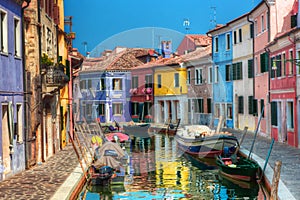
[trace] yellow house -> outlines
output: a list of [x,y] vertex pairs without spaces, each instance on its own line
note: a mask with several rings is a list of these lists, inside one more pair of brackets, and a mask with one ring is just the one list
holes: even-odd
[[180,58],[165,58],[160,61],[163,62],[154,68],[154,92],[155,116],[156,123],[163,123],[167,120],[171,119],[173,121],[180,119],[182,124],[187,124],[188,113],[187,88],[186,79],[187,81],[187,73],[186,69],[182,64]]
[[[59,49],[60,63],[67,67],[65,67],[65,73],[69,75],[68,69],[69,71],[68,53],[68,49],[66,33],[65,34],[64,27],[65,23],[64,20],[65,16],[64,15],[64,0],[58,0],[57,3],[58,7],[59,17],[58,22],[59,20],[58,29],[59,29],[58,34],[58,43]],[[66,134],[67,136],[66,128],[68,120],[68,103],[69,95],[68,84],[66,84],[60,91],[60,110],[59,115],[61,124],[60,127],[61,132],[60,139],[60,145],[62,149],[66,146],[67,138]]]

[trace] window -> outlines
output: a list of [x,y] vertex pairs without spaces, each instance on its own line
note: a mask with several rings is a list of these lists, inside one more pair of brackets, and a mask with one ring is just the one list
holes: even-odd
[[[297,65],[296,65],[298,69],[297,68],[297,73],[299,76],[300,72],[300,68],[298,63]],[[300,59],[300,51],[297,51],[297,59]],[[296,62],[299,63],[299,62],[300,61]]]
[[86,112],[85,113],[87,117],[91,117],[92,115],[92,104],[86,104]]
[[242,66],[242,62],[237,62],[239,63],[234,63],[233,66],[233,75],[232,79],[235,80],[242,80],[243,78]]
[[218,41],[218,37],[215,37],[214,40],[215,41],[214,44],[214,49],[216,53],[218,52],[218,48],[219,44]]
[[281,55],[277,55],[276,57],[272,57],[271,60],[272,65],[271,78],[278,77],[280,77],[282,72],[282,66],[281,66],[282,64]]
[[131,105],[131,115],[138,115],[139,113],[139,108],[138,110],[139,106],[139,103],[137,102],[132,102]]
[[248,60],[248,78],[253,78],[254,76],[253,61],[253,59],[249,59],[251,60]]
[[239,41],[241,44],[242,40],[242,29],[239,29]]
[[264,22],[265,24],[264,19],[264,15],[262,15],[261,18],[261,31],[264,32],[265,30],[265,25]]
[[253,114],[254,112],[253,100],[253,96],[248,96],[248,114]]
[[113,90],[122,90],[122,79],[118,78],[115,78],[111,81],[113,81]]
[[132,79],[132,88],[138,88],[138,76],[133,76]]
[[226,65],[226,81],[231,81],[231,65]]
[[105,90],[106,89],[105,82],[105,78],[100,78],[100,85],[99,90]]
[[174,87],[179,87],[179,73],[175,73],[174,76]]
[[227,119],[232,119],[232,112],[233,114],[232,110],[233,112],[232,108],[232,104],[227,104]]
[[215,83],[218,83],[219,81],[219,67],[217,66],[215,66]]
[[150,102],[145,102],[144,105],[144,116],[151,115],[152,115],[152,108],[151,110],[152,106],[152,103]]
[[291,28],[293,28],[297,26],[297,14],[293,15],[291,17]]
[[203,99],[195,99],[193,100],[194,104],[194,109],[195,113],[203,113],[204,111]]
[[161,88],[162,87],[161,82],[161,75],[159,73],[157,76],[157,80],[158,84],[157,82],[158,88]]
[[264,108],[264,99],[261,99],[260,102],[260,111],[262,115],[262,117],[263,119],[265,115]]
[[191,110],[191,99],[188,99],[188,111],[190,114]]
[[230,42],[230,34],[226,34],[226,50],[230,50],[231,45],[230,44],[231,40]]
[[15,56],[16,56],[20,57],[21,55],[21,34],[20,23],[20,19],[16,18],[14,18],[14,42],[15,52]]
[[202,69],[200,68],[196,69],[195,70],[195,84],[198,85],[203,83],[202,73]]
[[104,103],[100,103],[100,105],[99,103],[97,108],[98,116],[101,115],[103,115],[101,116],[105,115],[105,104]]
[[8,50],[8,42],[7,44],[8,38],[8,30],[7,17],[7,13],[1,10],[0,11],[0,52],[6,52],[7,54]]
[[151,75],[146,75],[145,78],[146,83],[145,81],[145,87],[148,88],[152,88],[152,75],[150,74]]
[[261,73],[268,72],[268,60],[269,56],[267,52],[260,54],[260,59]]
[[244,112],[244,100],[243,96],[239,96],[238,99],[238,112],[239,114],[243,114]]
[[213,99],[209,98],[207,100],[207,113],[212,113],[212,100]]
[[190,85],[191,81],[191,73],[190,68],[187,72],[187,84]]
[[258,33],[258,29],[257,20],[255,20],[254,25],[254,33],[257,37]]
[[287,116],[287,128],[289,129],[293,129],[294,127],[294,121],[293,106],[293,102],[291,101],[289,102],[287,102],[287,111],[286,116],[287,114],[286,118]]
[[17,142],[19,143],[23,143],[23,122],[22,124],[23,120],[23,113],[22,106],[21,104],[17,104],[17,121],[15,129],[16,129],[15,131],[17,135]]
[[286,74],[286,56],[284,52],[282,55],[281,63],[282,69],[282,73],[281,71],[282,76],[285,76]]
[[254,116],[258,116],[258,103],[257,99],[253,99],[253,114]]
[[234,44],[237,44],[237,33],[238,32],[234,31]]
[[80,89],[87,89],[86,84],[86,80],[80,80]]
[[208,82],[209,84],[213,82],[212,81],[213,77],[211,76],[213,76],[212,67],[209,67],[208,70]]
[[215,116],[213,117],[218,118],[220,117],[220,104],[215,104],[215,110],[214,114]]
[[123,112],[123,104],[121,103],[113,103],[112,106],[113,111],[113,115],[121,115]]
[[293,75],[293,62],[294,58],[293,54],[293,50],[290,50],[289,53],[289,60],[292,62],[289,62],[288,75]]
[[278,121],[277,117],[278,119],[277,112],[277,102],[271,102],[271,125],[276,126],[278,126]]

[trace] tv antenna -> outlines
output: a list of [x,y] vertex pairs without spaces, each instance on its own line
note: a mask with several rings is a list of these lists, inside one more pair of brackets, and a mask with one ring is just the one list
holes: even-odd
[[89,44],[85,41],[81,43],[83,44],[81,45],[84,45],[84,49],[86,56],[88,52],[87,51],[87,44]]
[[187,35],[188,33],[188,32],[190,29],[190,22],[188,18],[185,18],[183,22],[183,26],[185,27],[186,33]]

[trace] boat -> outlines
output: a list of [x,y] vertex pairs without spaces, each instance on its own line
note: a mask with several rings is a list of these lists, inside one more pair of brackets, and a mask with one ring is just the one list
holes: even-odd
[[229,133],[216,133],[208,127],[204,125],[194,125],[185,127],[185,129],[178,131],[175,137],[177,143],[179,148],[186,153],[198,157],[214,157],[217,155],[221,155],[225,150],[229,151],[233,153],[239,144],[238,139],[233,135]]
[[110,184],[111,180],[111,179],[116,177],[116,172],[122,171],[121,170],[121,168],[125,166],[127,161],[128,156],[124,150],[116,143],[108,141],[107,141],[102,145],[95,149],[95,153],[93,162],[92,163],[89,167],[88,174],[89,172],[89,181],[88,179],[89,184],[94,185],[105,185]]
[[159,125],[151,126],[149,129],[150,132],[159,133],[159,134],[163,134],[167,135],[172,136],[176,135],[177,132],[180,124],[180,121],[182,120],[178,119],[173,123],[172,124],[171,120],[167,120],[163,125]]
[[121,132],[109,132],[111,133],[107,133],[106,132],[105,137],[108,141],[114,142],[117,142],[124,143],[130,140],[130,139],[129,135]]
[[223,175],[232,179],[243,181],[255,181],[258,176],[260,168],[259,164],[255,161],[249,158],[241,157],[237,157],[234,153],[234,156],[229,157],[225,157],[221,155],[217,156],[216,163],[219,169],[219,172]]
[[123,130],[126,134],[134,136],[134,137],[147,138],[151,137],[152,134],[149,131],[150,124],[148,123],[142,123],[140,124],[135,124],[123,125]]

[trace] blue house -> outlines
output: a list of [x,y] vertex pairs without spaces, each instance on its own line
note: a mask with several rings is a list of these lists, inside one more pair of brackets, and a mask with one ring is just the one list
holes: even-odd
[[213,97],[214,101],[213,104],[214,126],[217,126],[222,116],[224,120],[224,125],[227,127],[233,128],[234,115],[233,97],[233,92],[232,69],[232,59],[233,55],[232,48],[232,36],[230,27],[226,25],[222,26],[219,26],[214,29],[206,33],[212,37],[212,49],[213,71]]
[[111,122],[115,121],[120,122],[127,122],[131,121],[130,106],[131,73],[128,69],[141,65],[147,61],[148,50],[137,48],[130,49],[124,48],[116,48],[115,50],[99,58],[88,58],[83,62],[81,71],[79,73],[80,97],[79,102],[80,106],[79,117],[81,121],[85,119],[88,123],[97,120],[101,122]]
[[0,115],[1,113],[0,129],[0,181],[15,174],[25,170],[25,151],[24,120],[23,114],[24,112],[24,107],[23,60],[22,43],[23,45],[22,36],[22,5],[23,1],[10,0],[0,1],[0,47]]

